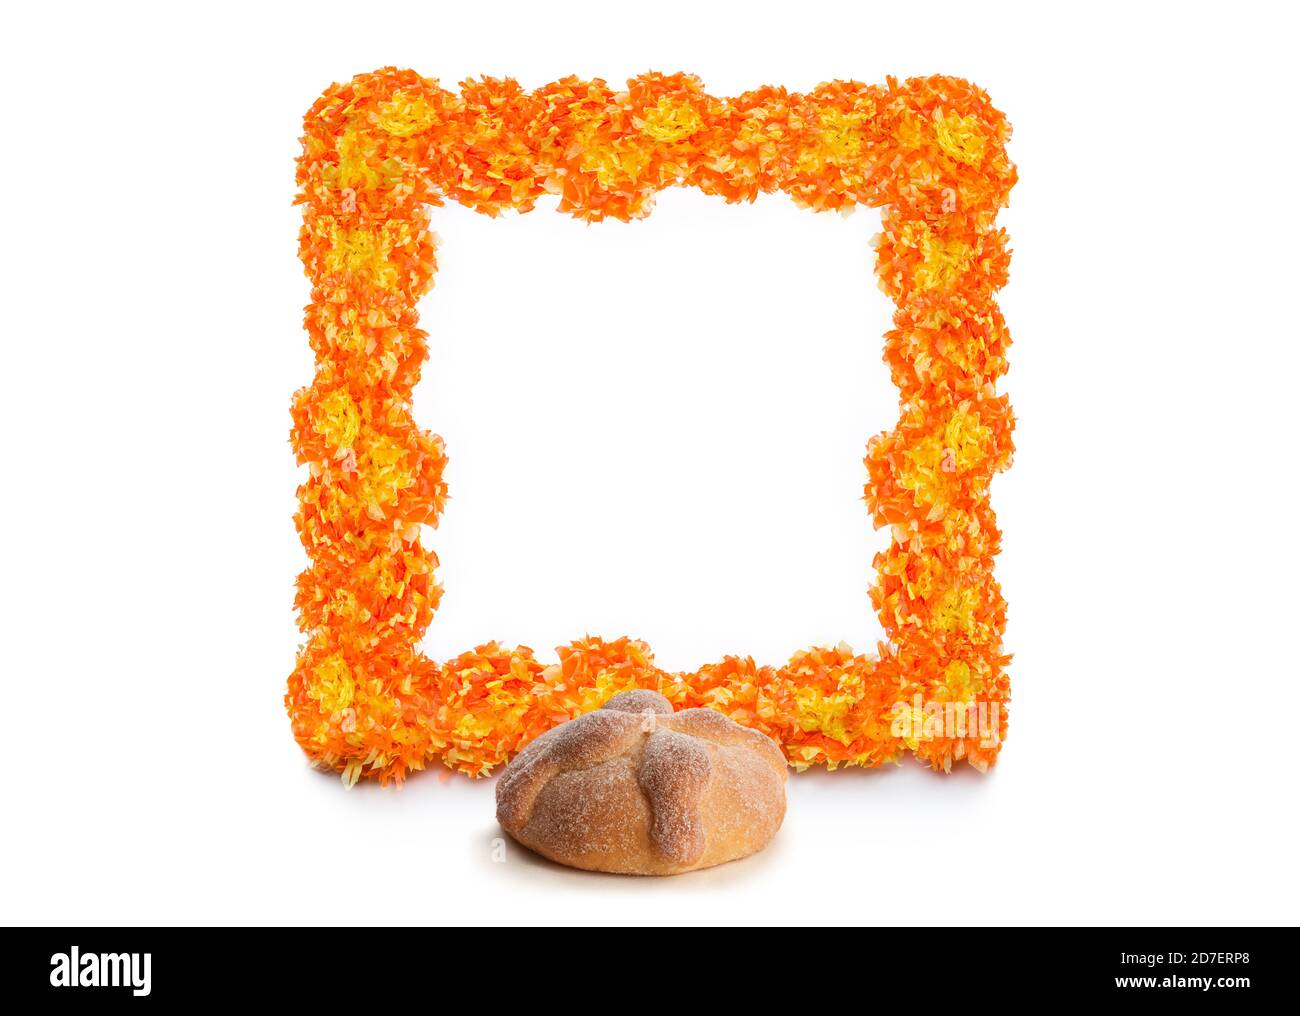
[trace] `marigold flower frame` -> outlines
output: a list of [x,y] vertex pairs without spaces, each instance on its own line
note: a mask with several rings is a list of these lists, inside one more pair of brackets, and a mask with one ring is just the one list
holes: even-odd
[[[291,439],[298,461],[309,468],[295,521],[311,563],[297,581],[296,607],[306,639],[289,680],[286,701],[296,739],[315,763],[338,770],[349,785],[362,776],[396,780],[436,759],[472,776],[488,773],[537,735],[629,687],[656,687],[679,707],[710,706],[777,739],[793,765],[880,765],[910,751],[937,769],[963,759],[983,770],[996,759],[1005,731],[1009,684],[1002,644],[1006,606],[991,567],[1001,539],[987,496],[992,475],[1010,464],[1013,414],[995,382],[1006,372],[1009,335],[993,296],[1007,279],[1009,251],[995,219],[1017,177],[1005,150],[1011,129],[983,91],[960,79],[939,76],[875,85],[835,81],[802,95],[767,85],[734,98],[711,97],[693,75],[647,73],[620,90],[573,76],[529,92],[512,80],[466,81],[458,94],[410,71],[387,68],[328,89],[307,113],[297,180],[305,212],[299,247],[313,289],[305,323],[316,358],[315,378],[293,398]],[[446,498],[444,442],[412,419],[411,396],[427,352],[415,305],[432,284],[436,256],[429,209],[451,199],[488,215],[529,210],[547,194],[580,220],[646,216],[659,189],[688,184],[734,203],[779,190],[813,211],[881,207],[884,230],[874,238],[879,285],[898,305],[883,354],[901,395],[898,423],[867,443],[865,496],[875,526],[891,526],[890,547],[876,556],[871,598],[886,635],[874,655],[855,655],[847,646],[808,649],[778,668],[731,656],[687,674],[661,671],[644,642],[584,638],[558,650],[558,662],[547,666],[529,650],[490,643],[438,664],[418,648],[440,598],[436,555],[421,543],[421,524],[435,525]],[[993,716],[992,733],[941,723],[941,711],[974,714]]]

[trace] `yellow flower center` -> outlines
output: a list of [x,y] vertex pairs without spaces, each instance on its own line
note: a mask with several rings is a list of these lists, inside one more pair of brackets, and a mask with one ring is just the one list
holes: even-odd
[[703,119],[693,106],[666,96],[661,98],[655,107],[647,112],[638,120],[633,121],[642,134],[656,141],[668,143],[679,141],[699,131],[703,125]]

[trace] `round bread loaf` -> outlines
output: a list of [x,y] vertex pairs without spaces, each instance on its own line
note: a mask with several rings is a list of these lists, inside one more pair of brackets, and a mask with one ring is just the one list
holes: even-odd
[[497,820],[517,842],[558,863],[588,870],[647,875],[677,874],[748,856],[764,847],[779,829],[785,813],[786,760],[775,741],[712,710],[699,707],[674,713],[668,700],[653,690],[636,690],[615,695],[600,709],[563,724],[533,740],[505,769],[496,786]]

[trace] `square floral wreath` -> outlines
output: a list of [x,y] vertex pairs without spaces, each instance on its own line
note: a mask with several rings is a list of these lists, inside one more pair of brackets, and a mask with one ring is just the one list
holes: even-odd
[[[1007,280],[1009,249],[995,219],[1017,177],[1005,151],[1011,128],[983,91],[960,79],[939,76],[875,85],[835,81],[804,95],[766,86],[733,98],[714,98],[693,75],[645,73],[617,92],[602,81],[568,78],[529,92],[512,80],[467,81],[458,94],[412,72],[387,68],[330,88],[307,113],[297,180],[305,212],[299,247],[313,291],[305,322],[316,358],[315,379],[293,397],[292,445],[308,471],[295,521],[311,563],[296,582],[299,624],[307,636],[285,695],[295,737],[314,763],[339,770],[349,786],[362,776],[399,780],[435,759],[470,775],[486,774],[536,736],[631,687],[655,687],[679,707],[709,706],[778,740],[793,766],[881,765],[910,751],[936,769],[964,759],[983,771],[996,759],[1006,728],[1005,602],[991,567],[1001,539],[988,498],[991,477],[1011,462],[1013,417],[1006,397],[996,393],[1010,339],[993,295]],[[898,424],[867,443],[865,496],[875,526],[891,526],[890,546],[876,556],[871,598],[887,638],[871,656],[841,646],[800,651],[782,668],[732,656],[688,674],[662,671],[642,641],[586,637],[558,650],[558,663],[545,665],[528,649],[490,643],[439,664],[418,649],[440,598],[436,555],[420,543],[421,524],[435,525],[447,496],[444,442],[415,424],[410,399],[428,350],[415,308],[432,283],[435,261],[429,207],[450,199],[493,217],[505,210],[529,211],[544,194],[557,195],[560,210],[589,221],[644,217],[660,188],[689,184],[734,203],[779,190],[815,211],[878,205],[884,228],[874,240],[880,286],[898,304],[883,354],[901,395]]]

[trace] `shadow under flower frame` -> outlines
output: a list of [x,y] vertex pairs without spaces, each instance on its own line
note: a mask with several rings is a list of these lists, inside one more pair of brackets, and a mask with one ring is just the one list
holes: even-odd
[[[1010,338],[993,296],[1006,283],[1009,253],[996,217],[1017,177],[1005,150],[1011,129],[982,90],[960,79],[939,76],[875,85],[833,81],[803,95],[767,85],[734,98],[711,97],[693,75],[646,73],[616,91],[602,81],[567,78],[529,92],[512,80],[467,81],[456,93],[410,71],[387,68],[329,88],[307,113],[297,179],[304,216],[299,249],[313,288],[305,323],[316,358],[315,377],[293,397],[291,441],[299,463],[310,467],[294,521],[311,562],[297,581],[296,606],[305,636],[285,697],[295,737],[314,763],[338,770],[349,785],[363,777],[398,780],[436,760],[470,775],[486,774],[539,734],[631,687],[655,687],[680,708],[707,705],[778,740],[793,766],[881,765],[910,751],[936,769],[964,759],[982,771],[995,761],[1006,732],[1005,602],[992,570],[1001,539],[989,501],[990,478],[1011,463],[1013,419],[1007,397],[996,392]],[[780,668],[733,656],[686,674],[662,671],[639,640],[587,638],[559,648],[554,664],[492,642],[439,664],[418,649],[441,596],[435,553],[421,543],[421,525],[436,525],[446,497],[444,444],[412,418],[411,397],[427,352],[416,309],[436,270],[430,207],[452,200],[491,216],[553,196],[560,210],[587,221],[642,218],[667,186],[694,186],[733,203],[780,190],[812,211],[881,207],[883,229],[874,239],[879,284],[897,305],[883,354],[900,393],[899,421],[867,443],[865,497],[875,525],[892,529],[869,594],[886,634],[874,655],[856,655],[846,646],[803,650]]]

